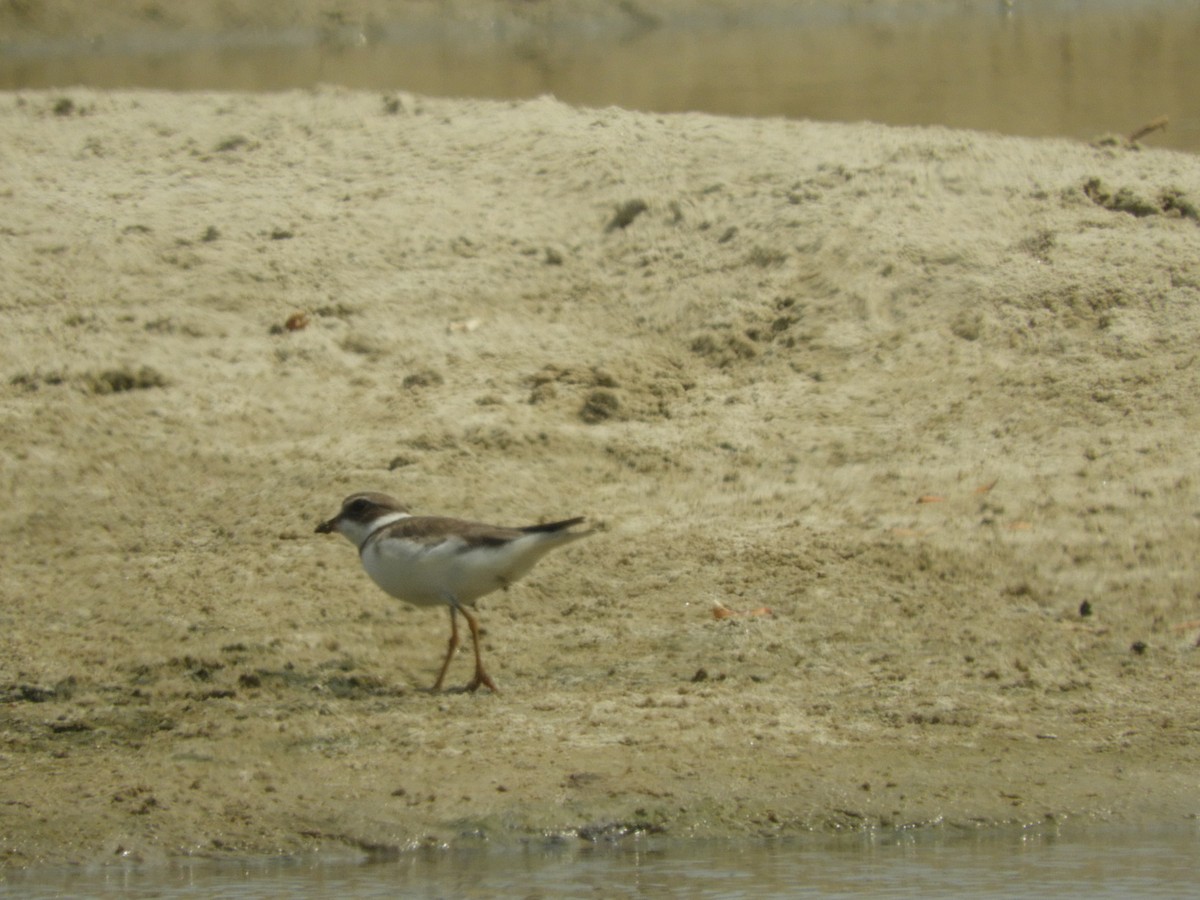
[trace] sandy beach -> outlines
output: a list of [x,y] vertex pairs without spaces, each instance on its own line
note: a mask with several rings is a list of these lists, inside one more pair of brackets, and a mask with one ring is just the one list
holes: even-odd
[[[575,108],[553,99],[490,102],[328,89],[274,94],[28,91],[1,95],[0,347],[0,866],[329,851],[386,855],[422,845],[629,833],[734,837],[896,826],[962,827],[1076,821],[1174,822],[1200,814],[1200,588],[1195,559],[1200,533],[1200,158],[1169,151],[957,131]],[[345,540],[312,533],[356,490],[385,490],[420,511],[515,525],[586,515],[598,533],[544,560],[524,582],[480,602],[486,656],[501,693],[430,692],[448,632],[442,611],[408,609],[372,586]],[[464,651],[447,679],[461,686],[472,672]]]

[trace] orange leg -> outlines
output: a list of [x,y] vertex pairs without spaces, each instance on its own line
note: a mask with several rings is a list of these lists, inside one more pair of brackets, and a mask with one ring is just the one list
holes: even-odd
[[479,643],[479,629],[477,621],[473,615],[464,608],[458,609],[467,620],[472,636],[475,659],[475,674],[471,682],[467,686],[467,691],[476,691],[480,685],[486,685],[493,693],[498,693],[498,689],[492,679],[488,676],[483,667]]
[[457,625],[456,605],[449,606],[451,622],[451,634],[446,655],[433,688],[436,691],[441,690],[446,673],[455,652],[460,643]]
[[475,659],[475,675],[465,688],[469,691],[475,691],[482,685],[497,693],[498,689],[483,667],[479,642],[479,627],[476,618],[469,612],[455,603],[450,605],[451,633],[446,655],[433,688],[436,691],[442,689],[444,679],[452,659],[460,643],[457,622],[457,613],[461,612],[466,619],[471,632]]

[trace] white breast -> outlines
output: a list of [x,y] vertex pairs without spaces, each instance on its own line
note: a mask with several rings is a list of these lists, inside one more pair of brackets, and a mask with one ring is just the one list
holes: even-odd
[[388,594],[413,604],[423,606],[449,603],[453,597],[467,606],[482,596],[514,582],[525,575],[546,552],[563,543],[565,535],[532,533],[500,546],[485,546],[463,551],[464,543],[455,537],[431,546],[381,535],[379,539],[368,541],[362,552],[362,563],[367,573]]

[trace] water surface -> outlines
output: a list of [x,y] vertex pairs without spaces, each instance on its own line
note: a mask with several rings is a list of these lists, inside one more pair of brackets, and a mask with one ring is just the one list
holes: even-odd
[[0,45],[0,88],[133,87],[172,89],[273,90],[328,84],[449,96],[524,98],[550,93],[569,103],[669,112],[677,111],[962,127],[1031,136],[1055,135],[1088,140],[1103,134],[1127,135],[1163,115],[1170,125],[1146,138],[1146,144],[1200,152],[1200,3],[1190,0],[966,0],[910,9],[903,4],[863,4],[861,9],[805,4],[790,12],[756,13],[748,2],[734,24],[701,14],[665,22],[638,19],[600,27],[562,22],[546,28],[502,29],[450,24],[415,27],[385,23],[318,30],[131,36],[99,46],[67,41]]
[[216,863],[185,860],[162,870],[114,867],[81,871],[59,870],[9,873],[0,893],[29,898],[72,896],[171,897],[196,894],[233,900],[263,897],[421,898],[518,896],[531,898],[677,896],[696,898],[970,898],[1053,897],[1061,899],[1194,896],[1197,860],[1200,856],[1200,828],[1194,823],[1143,829],[1111,826],[959,832],[938,829],[825,837],[816,836],[745,843],[629,838],[613,843],[586,843],[573,839],[538,842],[514,849],[422,849],[377,862],[329,863],[314,859]]

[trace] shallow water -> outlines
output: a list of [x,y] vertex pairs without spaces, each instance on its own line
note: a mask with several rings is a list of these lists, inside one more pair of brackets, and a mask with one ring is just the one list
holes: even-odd
[[736,28],[704,15],[654,24],[633,18],[623,24],[501,31],[459,26],[408,28],[383,23],[334,29],[142,38],[136,35],[98,47],[78,42],[0,44],[0,89],[70,87],[271,90],[327,84],[448,96],[521,98],[550,93],[570,103],[659,111],[705,111],[727,114],[964,127],[1031,136],[1057,135],[1087,140],[1109,133],[1127,135],[1163,115],[1170,124],[1145,138],[1146,145],[1200,151],[1200,4],[1192,0],[963,0],[917,11],[865,3],[860,10],[806,4],[791,12],[756,15],[748,2]]
[[224,863],[186,861],[163,868],[120,868],[12,872],[0,877],[0,894],[33,898],[69,896],[176,896],[199,893],[211,898],[306,897],[565,897],[675,895],[700,898],[851,897],[993,898],[1023,896],[1070,898],[1174,897],[1194,895],[1200,828],[1193,823],[1144,829],[1110,826],[947,833],[943,830],[784,839],[747,843],[631,838],[618,843],[549,842],[516,849],[417,850],[386,861],[329,863],[311,859]]

